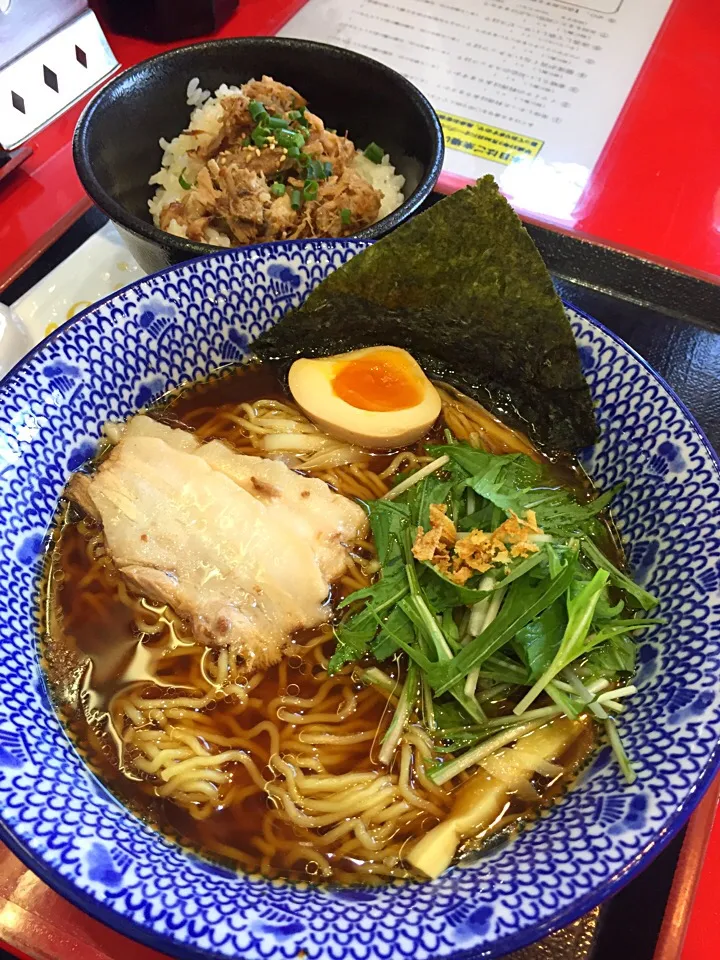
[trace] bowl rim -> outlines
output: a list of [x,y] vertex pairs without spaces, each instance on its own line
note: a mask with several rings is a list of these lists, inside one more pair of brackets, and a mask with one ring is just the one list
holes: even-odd
[[[718,740],[704,770],[683,802],[676,808],[663,831],[630,862],[562,911],[530,928],[505,935],[488,946],[458,950],[446,955],[445,960],[480,960],[484,958],[499,958],[529,945],[570,924],[620,890],[650,864],[680,831],[701,800],[720,768],[720,740]],[[35,854],[26,842],[14,834],[0,814],[0,839],[20,861],[54,891],[89,916],[100,921],[118,933],[178,960],[228,960],[224,954],[170,939],[112,909],[72,883],[55,868]],[[83,321],[86,316],[131,289],[150,283],[157,277],[185,269],[189,264],[232,256],[243,256],[242,251],[249,248],[222,248],[189,261],[169,266],[132,282],[103,298],[65,322],[33,348],[0,379],[0,391],[8,388],[13,377],[50,342],[62,336],[65,330]],[[564,298],[560,298],[564,307],[604,334],[642,366],[647,373],[659,383],[693,428],[704,451],[720,477],[720,456],[714,449],[694,416],[669,384],[642,356],[610,329]],[[353,238],[316,238],[292,241],[276,241],[256,246],[279,249],[320,246],[329,244],[370,246],[372,241]],[[192,852],[184,851],[186,856],[193,857]]]
[[164,246],[184,261],[208,255],[218,250],[235,249],[197,242],[168,233],[130,212],[107,192],[95,174],[87,143],[95,115],[104,110],[109,96],[123,83],[147,69],[149,64],[166,63],[209,50],[221,48],[260,48],[269,45],[292,50],[304,50],[310,55],[323,53],[335,59],[354,62],[360,70],[369,67],[385,75],[388,81],[401,88],[424,116],[426,130],[431,139],[432,159],[429,167],[413,192],[398,208],[380,220],[348,238],[316,238],[371,240],[392,230],[419,208],[432,191],[441,173],[445,150],[443,133],[437,113],[425,95],[409,79],[380,61],[355,51],[320,42],[294,38],[260,36],[215,39],[187,45],[149,57],[116,75],[97,92],[83,110],[73,133],[72,150],[75,169],[84,189],[95,204],[122,228],[151,243]]

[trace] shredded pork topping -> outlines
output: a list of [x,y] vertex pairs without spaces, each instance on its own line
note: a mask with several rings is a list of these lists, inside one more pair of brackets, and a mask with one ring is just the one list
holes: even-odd
[[[262,81],[252,81],[244,85],[239,93],[221,98],[223,117],[220,131],[211,141],[188,151],[184,179],[190,183],[182,199],[167,203],[159,213],[159,224],[162,229],[202,242],[212,242],[218,234],[228,238],[234,246],[281,239],[348,236],[374,223],[380,212],[382,194],[350,167],[357,153],[352,140],[326,129],[320,118],[306,110],[304,117],[308,125],[308,138],[301,157],[293,157],[271,137],[260,147],[250,140],[255,124],[250,112],[250,101],[261,102],[272,117],[289,119],[288,114],[307,103],[294,89],[265,76]],[[291,201],[292,191],[302,191],[306,181],[307,168],[303,164],[308,158],[332,165],[332,175],[320,180],[316,199],[303,199],[302,205],[293,208]],[[279,197],[270,193],[273,182],[282,182],[287,192]],[[186,134],[200,136],[203,130],[186,130]]]

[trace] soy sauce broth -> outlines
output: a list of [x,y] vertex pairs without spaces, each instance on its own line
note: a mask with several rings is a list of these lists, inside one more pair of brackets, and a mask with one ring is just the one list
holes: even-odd
[[[254,840],[262,835],[268,812],[267,798],[261,790],[251,793],[239,808],[223,806],[205,820],[198,820],[169,799],[158,796],[154,786],[122,761],[121,731],[112,724],[109,711],[113,699],[136,684],[146,683],[166,695],[181,694],[191,686],[192,656],[174,656],[171,670],[164,663],[168,645],[166,633],[146,633],[139,629],[136,614],[123,599],[123,585],[110,560],[100,555],[100,530],[78,514],[75,507],[63,502],[46,566],[42,645],[43,661],[54,700],[74,743],[98,775],[129,808],[168,836],[211,857],[275,876],[306,880],[315,878],[305,862],[288,869],[281,858],[262,858]],[[208,424],[221,408],[229,409],[264,398],[288,402],[280,367],[268,363],[251,365],[166,396],[151,413],[164,422],[196,429]],[[324,681],[316,666],[291,652],[291,656],[265,672],[252,698],[265,705],[291,687],[295,697],[311,699]],[[592,486],[577,462],[565,457],[547,463],[556,484],[571,487],[582,499],[592,496]],[[366,741],[351,747],[332,773],[356,772],[377,769],[375,745]],[[204,710],[216,732],[230,732],[237,717],[237,703],[220,701]],[[389,716],[386,699],[378,693],[367,722],[382,732]],[[570,771],[576,769],[592,749],[591,732],[564,758]],[[251,705],[242,712],[242,728],[250,728],[268,719],[262,708]],[[232,784],[241,791],[252,786],[252,779],[241,763],[233,766]],[[387,467],[396,451],[373,453],[369,468],[378,475]],[[334,864],[343,882],[353,879],[357,864],[341,857]],[[521,818],[532,815],[534,807],[514,800],[509,811]],[[616,562],[622,557],[611,527],[607,526],[607,547]],[[440,421],[425,441],[442,442],[444,424]],[[566,785],[564,780],[542,791],[545,802]],[[350,695],[364,689],[349,674],[345,681]],[[329,602],[335,604],[348,592],[335,587]],[[430,829],[439,818],[426,817],[422,829]],[[207,437],[228,440],[228,433],[222,430]],[[288,825],[284,839],[290,843],[294,833]],[[308,637],[295,638],[300,651]],[[474,850],[478,843],[469,841],[463,849]],[[372,882],[372,873],[359,878]],[[450,791],[444,809],[450,809]]]

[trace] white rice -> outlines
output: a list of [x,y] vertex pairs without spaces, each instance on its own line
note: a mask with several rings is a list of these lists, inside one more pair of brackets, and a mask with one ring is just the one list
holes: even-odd
[[360,152],[355,158],[352,165],[354,170],[372,186],[382,194],[381,208],[375,222],[384,218],[400,206],[404,201],[402,189],[405,183],[405,178],[396,172],[388,154],[384,155],[381,163],[374,163]]
[[[160,169],[150,178],[149,184],[159,187],[147,204],[156,226],[160,227],[160,214],[167,204],[183,199],[186,191],[180,184],[181,174],[186,182],[193,183],[202,165],[200,161],[188,156],[188,152],[211,142],[220,131],[224,113],[221,103],[222,98],[241,94],[240,87],[223,84],[213,94],[201,88],[199,78],[193,77],[187,85],[187,103],[192,109],[187,129],[203,131],[195,136],[181,133],[171,141],[161,137],[158,143],[163,151]],[[402,190],[406,179],[401,175],[397,174],[387,153],[378,165],[359,153],[353,162],[354,170],[382,194],[381,207],[376,222],[398,208],[404,201]],[[213,236],[211,243],[226,247],[231,245],[229,239],[216,231],[209,231]],[[186,237],[186,228],[172,220],[167,231],[181,237]]]
[[211,92],[207,90],[201,90],[199,82],[199,78],[195,77],[189,81],[186,93],[187,104],[194,107],[200,106],[211,97]]

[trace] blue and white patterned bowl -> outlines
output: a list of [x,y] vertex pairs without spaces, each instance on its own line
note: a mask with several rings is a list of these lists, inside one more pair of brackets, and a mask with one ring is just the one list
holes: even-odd
[[597,404],[602,440],[587,455],[588,470],[601,487],[627,482],[614,507],[637,577],[660,597],[668,626],[643,635],[637,695],[623,720],[623,737],[639,777],[628,789],[605,748],[566,797],[528,831],[471,866],[454,869],[435,882],[374,889],[317,889],[239,876],[182,852],[121,807],[89,772],[71,746],[48,700],[37,654],[38,579],[43,541],[67,476],[93,453],[103,421],[127,415],[168,389],[244,356],[251,340],[302,299],[315,284],[366,245],[358,241],[306,241],[222,252],[141,280],[66,324],[23,361],[0,386],[0,561],[3,585],[0,601],[0,835],[34,872],[85,911],[151,946],[182,957],[307,958],[311,960],[382,960],[501,956],[576,918],[630,879],[677,831],[718,768],[720,725],[720,486],[717,462],[689,413],[643,361],[597,323],[569,309],[587,378]]

